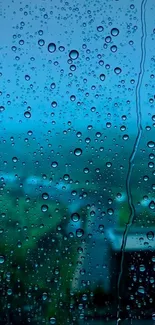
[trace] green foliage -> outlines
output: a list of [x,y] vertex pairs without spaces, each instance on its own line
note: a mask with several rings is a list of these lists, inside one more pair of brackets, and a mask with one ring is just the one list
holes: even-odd
[[[57,321],[57,325],[63,324],[63,320],[71,316],[69,313],[70,290],[77,262],[77,248],[80,243],[81,239],[68,237],[65,233],[65,227],[70,219],[70,216],[67,212],[67,208],[62,205],[55,202],[36,199],[27,199],[23,197],[14,198],[5,192],[0,198],[1,230],[0,255],[4,256],[4,263],[1,264],[1,282],[0,287],[3,288],[3,294],[0,300],[0,306],[4,314],[8,313],[6,302],[11,304],[11,307],[14,311],[20,307],[22,316],[26,313],[25,308],[32,308],[32,319],[35,320],[35,315],[44,319],[48,325],[50,317],[56,317]],[[86,214],[85,210],[79,212],[84,222]],[[65,313],[61,306],[61,305],[65,306]],[[12,293],[8,295],[8,288]],[[46,300],[42,297],[47,295]]]

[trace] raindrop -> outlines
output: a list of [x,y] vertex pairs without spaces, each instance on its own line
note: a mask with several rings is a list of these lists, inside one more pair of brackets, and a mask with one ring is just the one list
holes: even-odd
[[43,199],[46,200],[50,197],[49,196],[48,193],[43,193],[42,196]]
[[55,160],[54,163],[53,161],[51,165],[54,169],[55,168],[59,165],[58,164]]
[[0,106],[0,112],[3,112],[5,110],[4,106]]
[[24,116],[27,118],[31,118],[31,113],[29,111],[25,111],[27,112],[24,112]]
[[100,80],[103,81],[104,81],[106,77],[105,74],[100,74]]
[[48,206],[46,205],[42,205],[41,208],[42,213],[43,212],[47,212],[48,210]]
[[76,60],[79,56],[79,52],[76,50],[71,50],[69,54],[69,56],[72,60]]
[[117,50],[117,46],[116,45],[112,45],[110,49],[114,54]]
[[3,264],[5,260],[4,257],[4,256],[1,255],[0,258],[0,264]]
[[118,76],[122,71],[120,67],[116,67],[114,70],[114,71]]
[[57,107],[57,102],[55,101],[54,100],[51,104],[52,107],[55,108]]
[[154,236],[154,235],[153,231],[149,231],[147,234],[148,241],[149,240],[153,240]]
[[145,267],[142,263],[139,268],[140,272],[144,272],[145,271]]
[[155,146],[155,142],[151,141],[150,140],[147,144],[147,145],[149,148],[153,148]]
[[82,149],[78,148],[77,147],[74,151],[74,154],[77,156],[81,156],[82,154]]
[[103,26],[98,26],[97,29],[98,32],[102,32],[104,30]]
[[56,51],[56,47],[55,43],[49,43],[48,46],[48,50],[51,54],[52,53]]
[[79,228],[76,232],[76,236],[79,238],[81,238],[84,234],[84,233],[83,229]]
[[47,298],[47,293],[45,291],[42,296],[42,299],[45,301]]
[[15,164],[18,160],[18,158],[17,157],[13,157],[12,160]]
[[12,293],[12,289],[8,289],[7,292],[8,295],[11,295]]
[[152,320],[155,321],[155,312],[153,312],[152,315]]
[[116,37],[119,33],[119,29],[115,28],[114,27],[111,31],[111,35]]
[[143,286],[139,286],[138,291],[139,293],[144,294],[145,292],[145,290]]
[[151,201],[149,205],[149,207],[151,210],[155,210],[155,202],[153,201]]
[[28,81],[30,80],[30,76],[29,75],[25,75],[25,80]]
[[80,219],[80,215],[77,213],[73,213],[71,216],[72,221],[74,222],[78,222]]
[[55,317],[52,317],[49,319],[50,325],[52,325],[56,324],[56,320]]
[[45,42],[43,39],[39,39],[38,44],[40,46],[44,46]]
[[123,140],[127,141],[129,138],[130,137],[126,134],[124,135],[123,136]]

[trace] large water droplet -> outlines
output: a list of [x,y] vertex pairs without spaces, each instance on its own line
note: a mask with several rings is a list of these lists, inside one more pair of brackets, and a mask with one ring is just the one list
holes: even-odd
[[52,53],[56,51],[56,47],[55,43],[49,43],[48,46],[48,50],[51,54]]
[[27,110],[24,114],[25,118],[31,118],[31,113],[28,111]]
[[74,151],[74,154],[77,156],[81,156],[82,154],[82,149],[78,148],[77,147]]
[[69,56],[72,60],[76,60],[79,56],[79,52],[76,50],[71,50],[69,54]]
[[149,231],[147,234],[148,241],[149,240],[153,240],[154,236],[154,232],[153,231]]
[[155,202],[153,201],[151,201],[149,205],[149,207],[151,210],[155,210]]
[[50,325],[52,325],[56,324],[56,320],[55,317],[52,317],[49,319]]
[[46,205],[42,205],[41,208],[42,213],[43,212],[47,212],[48,208],[48,206]]
[[155,142],[151,141],[150,140],[147,144],[147,145],[149,148],[153,148],[155,146]]
[[77,222],[80,220],[80,215],[77,213],[73,213],[71,216],[72,221]]
[[115,28],[112,28],[111,33],[112,36],[116,37],[119,33],[119,29]]
[[1,255],[0,258],[0,264],[3,264],[5,260],[4,256]]
[[76,236],[79,238],[81,238],[84,234],[84,233],[83,229],[79,228],[76,232]]
[[122,71],[120,67],[116,67],[114,70],[114,71],[118,76]]

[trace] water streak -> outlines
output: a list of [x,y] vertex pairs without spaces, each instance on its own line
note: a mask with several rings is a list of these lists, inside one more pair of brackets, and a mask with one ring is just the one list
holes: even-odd
[[133,222],[133,220],[135,213],[135,208],[133,202],[131,190],[131,183],[130,185],[132,172],[134,165],[134,159],[136,155],[140,141],[142,133],[141,103],[140,99],[141,91],[141,87],[143,79],[146,54],[146,23],[145,18],[146,4],[147,0],[142,0],[141,7],[141,26],[142,30],[141,39],[141,51],[140,70],[138,76],[138,78],[136,88],[136,103],[137,125],[137,134],[131,155],[129,159],[129,166],[126,181],[126,189],[130,211],[129,219],[124,231],[121,249],[121,260],[120,271],[118,279],[117,287],[118,297],[117,295],[118,300],[117,315],[117,325],[120,324],[121,319],[120,316],[120,303],[121,299],[120,294],[120,287],[122,276],[123,270],[124,256],[127,239],[128,234]]

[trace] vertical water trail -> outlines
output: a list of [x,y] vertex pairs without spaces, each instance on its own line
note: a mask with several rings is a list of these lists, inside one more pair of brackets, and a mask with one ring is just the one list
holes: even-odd
[[126,188],[128,200],[130,211],[129,219],[124,231],[121,249],[121,260],[120,271],[117,284],[117,290],[118,294],[117,296],[118,300],[117,313],[117,325],[120,324],[121,319],[120,318],[120,299],[121,301],[120,292],[120,287],[122,276],[123,271],[124,255],[127,239],[128,233],[132,225],[135,212],[134,204],[133,203],[130,183],[131,179],[132,172],[134,164],[134,159],[138,148],[142,133],[141,107],[140,95],[141,91],[141,87],[143,79],[144,73],[144,69],[146,53],[146,27],[145,14],[146,4],[147,0],[142,0],[141,7],[141,54],[140,67],[136,88],[136,103],[137,125],[137,134],[133,148],[132,152],[129,159],[129,166],[126,181]]

